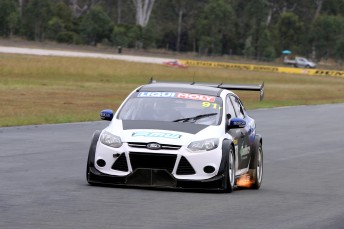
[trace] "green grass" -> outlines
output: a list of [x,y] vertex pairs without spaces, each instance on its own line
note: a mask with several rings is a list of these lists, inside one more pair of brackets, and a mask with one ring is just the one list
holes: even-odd
[[10,126],[36,124],[73,122],[98,120],[100,110],[107,108],[115,110],[129,93],[135,88],[148,82],[151,76],[159,80],[174,81],[189,81],[212,82],[258,84],[265,80],[265,98],[264,102],[259,102],[259,94],[255,92],[238,92],[248,109],[315,104],[344,103],[344,78],[282,74],[221,69],[199,68],[177,69],[159,65],[135,63],[101,59],[81,58],[46,57],[4,54],[0,54],[0,126]]

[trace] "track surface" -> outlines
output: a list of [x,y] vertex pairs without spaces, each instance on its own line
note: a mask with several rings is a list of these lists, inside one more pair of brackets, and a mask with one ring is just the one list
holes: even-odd
[[90,139],[94,130],[104,128],[108,123],[102,122],[0,128],[0,228],[83,228],[209,228],[343,228],[344,210],[344,121],[343,123],[344,104],[334,105],[312,106],[250,111],[251,115],[257,120],[259,132],[264,136],[264,156],[265,162],[263,184],[260,190],[238,190],[231,194],[204,192],[178,191],[147,189],[96,187],[87,185],[85,179],[85,167]]

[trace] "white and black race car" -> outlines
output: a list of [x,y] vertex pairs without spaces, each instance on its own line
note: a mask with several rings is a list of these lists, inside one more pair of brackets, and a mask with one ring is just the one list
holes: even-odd
[[126,99],[115,114],[110,110],[104,110],[100,113],[101,119],[111,121],[108,127],[101,131],[95,131],[89,152],[86,175],[89,184],[107,184],[152,187],[161,187],[223,190],[231,193],[235,187],[237,178],[248,173],[252,183],[251,188],[257,189],[261,186],[263,173],[263,160],[262,137],[256,133],[256,123],[248,114],[238,96],[230,90],[238,90],[260,91],[261,100],[264,95],[264,82],[260,85],[243,85],[196,83],[183,83],[157,82],[153,80],[148,84],[141,86],[134,90]]

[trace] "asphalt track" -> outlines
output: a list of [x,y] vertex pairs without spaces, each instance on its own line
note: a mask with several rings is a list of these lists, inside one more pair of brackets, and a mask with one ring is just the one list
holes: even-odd
[[251,115],[257,120],[259,132],[264,136],[264,176],[261,190],[238,190],[231,194],[208,192],[103,187],[89,186],[85,179],[85,167],[89,144],[93,132],[106,126],[107,122],[97,122],[0,128],[0,228],[36,228],[48,229],[53,228],[102,228],[231,228],[344,228],[344,124],[343,120],[344,104],[332,105],[308,106],[250,111]]

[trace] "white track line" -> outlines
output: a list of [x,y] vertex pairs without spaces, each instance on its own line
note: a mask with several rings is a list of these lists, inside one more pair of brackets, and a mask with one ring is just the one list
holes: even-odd
[[161,58],[149,57],[136,56],[124,55],[106,54],[86,52],[68,51],[50,50],[42,49],[26,48],[10,47],[0,46],[0,53],[21,54],[29,55],[50,56],[78,57],[97,58],[108,59],[119,60],[133,62],[147,63],[160,64],[167,61],[173,61],[174,59]]

